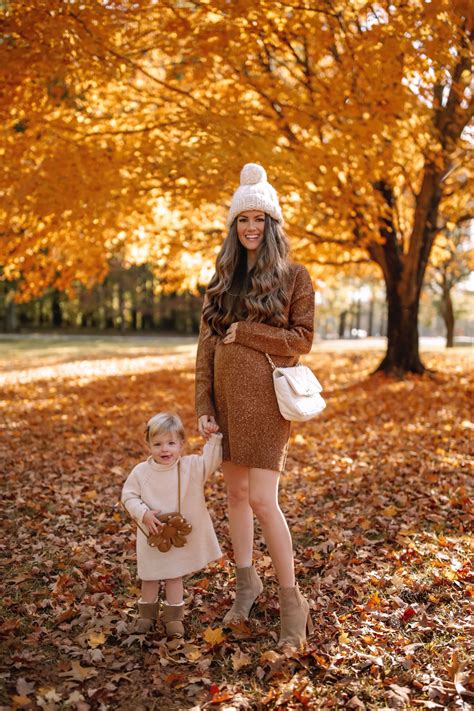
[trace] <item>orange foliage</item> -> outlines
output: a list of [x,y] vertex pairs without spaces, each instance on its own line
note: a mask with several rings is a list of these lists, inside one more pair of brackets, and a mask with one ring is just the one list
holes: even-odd
[[[196,287],[187,277],[209,268],[222,235],[225,207],[244,161],[262,161],[282,197],[295,257],[308,264],[372,259],[384,270],[386,259],[381,246],[387,238],[387,220],[401,260],[402,292],[412,291],[420,253],[430,253],[436,230],[432,224],[427,242],[420,232],[438,210],[431,211],[440,190],[442,215],[455,222],[469,207],[461,200],[454,204],[451,195],[468,192],[467,137],[463,130],[469,116],[471,68],[468,43],[473,11],[465,0],[408,1],[401,5],[354,0],[311,3],[210,0],[206,3],[182,2],[65,3],[60,0],[13,1],[2,4],[4,42],[0,46],[0,70],[4,88],[0,104],[0,116],[6,129],[0,172],[1,262],[6,280],[18,280],[19,297],[27,299],[51,285],[65,290],[76,280],[88,285],[104,277],[109,258],[117,252],[133,261],[146,254],[175,285]],[[156,215],[159,206],[171,211]]]

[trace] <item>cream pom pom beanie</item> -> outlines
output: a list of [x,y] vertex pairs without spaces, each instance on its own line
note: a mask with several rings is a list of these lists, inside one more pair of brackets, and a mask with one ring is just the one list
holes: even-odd
[[253,163],[246,163],[240,174],[240,185],[233,195],[227,219],[227,227],[229,227],[237,215],[244,211],[251,210],[261,210],[268,214],[281,224],[283,223],[283,218],[276,191],[268,181],[265,169],[260,165]]

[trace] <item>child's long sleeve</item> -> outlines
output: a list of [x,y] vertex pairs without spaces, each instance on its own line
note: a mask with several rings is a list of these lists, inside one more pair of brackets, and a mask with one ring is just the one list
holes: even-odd
[[203,453],[200,457],[202,461],[204,473],[204,481],[206,481],[218,468],[222,462],[223,458],[222,451],[222,441],[223,437],[221,433],[210,434],[209,440],[205,444],[203,448]]
[[290,305],[288,328],[277,327],[262,323],[245,321],[238,323],[235,342],[262,352],[266,352],[273,355],[288,356],[295,356],[309,352],[312,346],[314,327],[314,292],[310,276],[305,268],[300,268],[297,274]]
[[141,497],[141,491],[138,477],[138,473],[136,470],[132,470],[125,483],[122,490],[121,501],[133,519],[141,523],[145,513],[151,509],[144,503]]

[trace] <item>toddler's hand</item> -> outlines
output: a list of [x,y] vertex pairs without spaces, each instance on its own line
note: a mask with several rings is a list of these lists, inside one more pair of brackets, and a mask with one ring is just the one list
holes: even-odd
[[164,525],[156,516],[162,512],[159,510],[152,510],[145,513],[142,520],[145,524],[151,534],[157,534],[161,529]]
[[198,426],[199,431],[201,435],[205,437],[206,440],[208,440],[210,435],[219,431],[219,427],[214,417],[209,415],[204,415],[199,417]]

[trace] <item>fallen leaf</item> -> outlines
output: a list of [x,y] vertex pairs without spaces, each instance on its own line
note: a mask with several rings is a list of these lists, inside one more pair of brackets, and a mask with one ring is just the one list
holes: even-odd
[[234,671],[238,671],[242,668],[251,664],[253,659],[248,655],[244,653],[240,650],[237,650],[232,656],[232,664]]
[[87,640],[90,647],[94,649],[104,643],[106,639],[106,635],[102,632],[96,632],[92,631],[87,635]]
[[57,676],[64,677],[70,677],[78,681],[83,681],[98,674],[97,670],[92,667],[82,667],[79,661],[71,661],[71,670],[64,672],[60,672]]
[[217,628],[207,628],[203,636],[204,640],[212,647],[216,646],[220,644],[225,641],[226,637],[223,633],[223,629],[219,627]]

